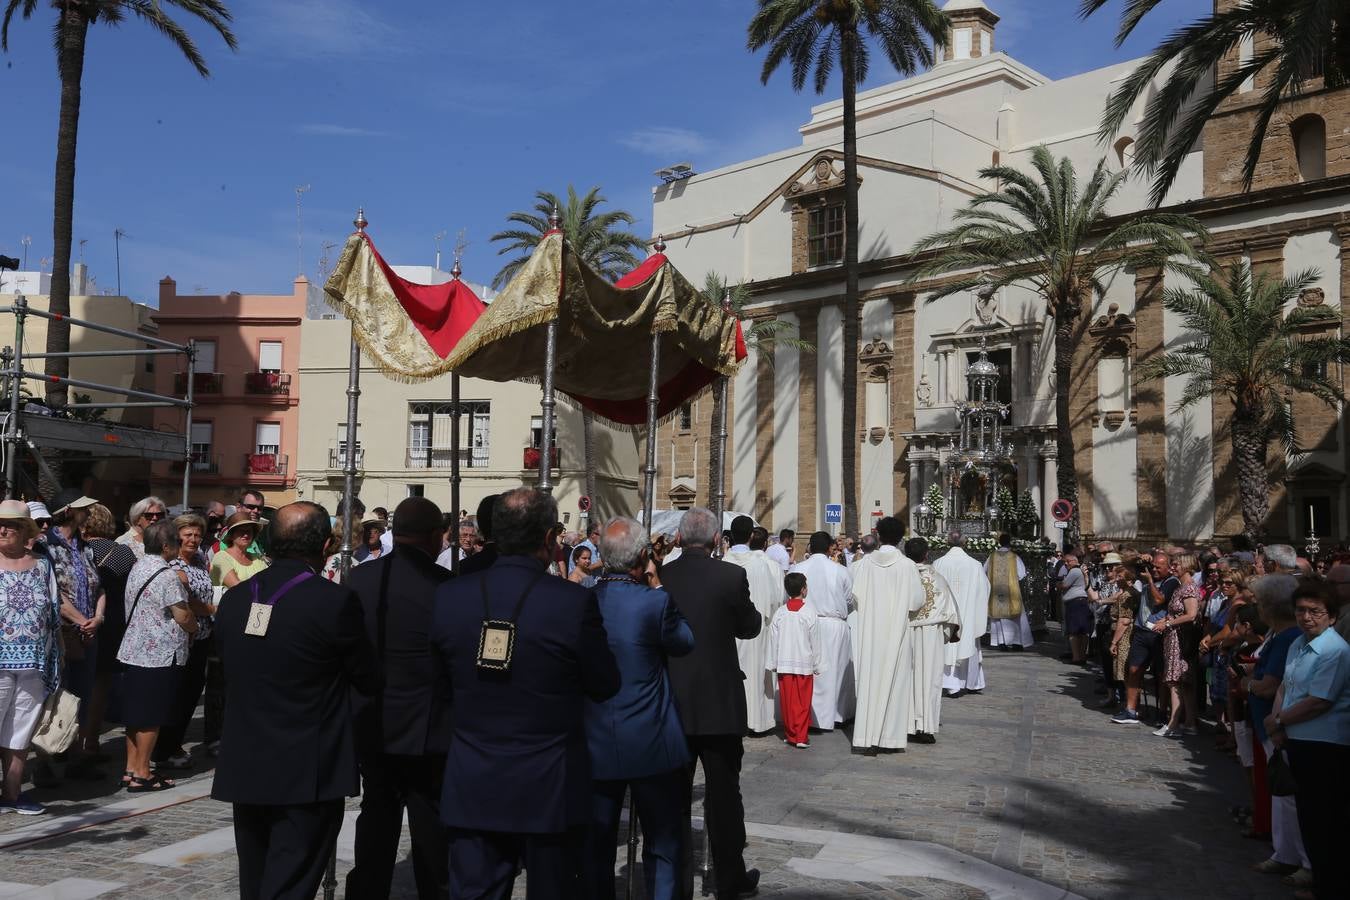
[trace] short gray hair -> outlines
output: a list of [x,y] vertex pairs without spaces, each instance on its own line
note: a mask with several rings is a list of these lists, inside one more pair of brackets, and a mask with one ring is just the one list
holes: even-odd
[[1270,574],[1256,577],[1248,585],[1255,596],[1258,606],[1262,612],[1262,618],[1269,622],[1270,617],[1277,617],[1285,621],[1293,617],[1292,595],[1300,582],[1295,576],[1287,574]]
[[1298,557],[1296,551],[1292,546],[1285,544],[1272,544],[1264,547],[1264,555],[1267,561],[1273,564],[1283,571],[1292,573],[1298,569],[1297,561]]
[[143,535],[143,543],[146,554],[150,556],[161,556],[166,549],[177,551],[181,546],[181,540],[179,536],[179,530],[175,523],[166,519],[162,519],[145,528]]
[[720,532],[720,524],[717,518],[708,508],[694,507],[685,512],[680,520],[679,533],[682,547],[698,547],[710,549],[715,545]]
[[648,535],[642,524],[632,518],[619,516],[612,519],[603,526],[598,541],[600,553],[607,571],[616,572],[626,572],[637,566],[648,543]]
[[167,506],[163,500],[155,496],[148,496],[133,504],[128,513],[128,520],[130,525],[134,526],[137,520],[143,516],[151,507],[156,506],[167,511]]

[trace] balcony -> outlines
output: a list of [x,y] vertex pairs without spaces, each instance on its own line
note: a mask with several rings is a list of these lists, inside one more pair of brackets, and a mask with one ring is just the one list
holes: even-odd
[[[539,470],[542,454],[540,448],[528,447],[523,449],[523,469],[528,470]],[[560,469],[560,449],[557,445],[551,448],[550,461],[550,469]]]
[[[347,463],[347,454],[345,449],[330,448],[328,460],[328,469],[333,470],[345,470]],[[357,469],[363,469],[363,448],[357,446],[355,453],[355,465]]]
[[[195,372],[193,376],[193,396],[210,395],[219,395],[223,393],[223,374],[214,372]],[[179,372],[174,375],[174,387],[173,394],[178,395],[186,395],[187,387],[187,373]]]
[[[409,450],[406,459],[406,469],[452,469],[454,457],[448,448],[421,448]],[[487,447],[466,448],[459,448],[459,459],[461,468],[486,468],[489,463],[489,452]]]
[[286,396],[290,394],[291,380],[291,374],[287,373],[267,371],[245,373],[245,393],[249,395],[262,396]]
[[272,453],[253,453],[245,455],[245,473],[251,475],[285,477],[288,469],[288,456],[284,454]]
[[[207,475],[212,476],[220,474],[220,455],[194,455],[191,472],[195,475]],[[184,460],[175,460],[170,465],[171,472],[182,473],[185,468]]]

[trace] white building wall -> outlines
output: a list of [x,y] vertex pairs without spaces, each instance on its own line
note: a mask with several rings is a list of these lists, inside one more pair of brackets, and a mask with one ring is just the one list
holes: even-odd
[[[773,522],[777,531],[789,526],[798,531],[804,527],[798,519],[800,404],[799,406],[801,351],[793,347],[778,345],[775,349],[774,381],[775,385],[774,413],[773,474],[772,492]],[[796,313],[785,313],[779,318],[796,326],[800,323]],[[805,364],[813,366],[815,357],[808,355]]]
[[[860,528],[865,530],[877,517],[875,511],[890,516],[894,511],[895,446],[889,427],[879,444],[873,444],[869,435],[861,443],[861,465],[858,477],[861,491],[860,510]],[[889,345],[894,338],[893,303],[889,298],[869,301],[863,307],[861,336],[864,344],[878,337]],[[859,422],[859,433],[866,433],[873,422],[890,422],[890,384],[874,386],[881,389],[869,394],[873,387],[860,367],[860,394],[864,399],[864,407]],[[884,410],[883,416],[873,409],[870,400],[879,400]],[[856,442],[858,438],[856,434],[851,437]]]
[[[1207,398],[1178,411],[1176,407],[1189,379],[1184,377],[1168,377],[1165,381],[1164,403],[1167,523],[1168,535],[1186,541],[1214,534],[1215,516],[1213,433],[1213,403]],[[1163,310],[1164,346],[1169,351],[1196,338],[1195,333],[1187,331],[1177,314]],[[1169,286],[1187,287],[1190,281],[1168,274]]]
[[752,345],[733,381],[735,402],[733,403],[731,477],[729,508],[739,512],[749,513],[753,511],[755,490],[756,462],[755,434],[758,409],[756,392],[757,380],[758,352]]

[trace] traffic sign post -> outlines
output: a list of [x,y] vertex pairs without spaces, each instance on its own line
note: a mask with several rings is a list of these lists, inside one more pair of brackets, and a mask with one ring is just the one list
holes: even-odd
[[842,504],[832,503],[825,505],[825,513],[824,520],[826,525],[842,525],[843,508]]

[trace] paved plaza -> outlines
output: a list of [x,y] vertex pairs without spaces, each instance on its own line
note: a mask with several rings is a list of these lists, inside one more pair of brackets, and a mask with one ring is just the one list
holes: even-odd
[[[987,655],[988,690],[944,703],[943,727],[936,746],[912,745],[907,752],[869,756],[853,754],[844,733],[814,735],[809,751],[793,750],[772,736],[748,741],[743,782],[749,838],[747,862],[763,871],[760,896],[788,898],[938,898],[942,900],[1086,898],[1287,898],[1291,892],[1276,879],[1251,873],[1249,864],[1262,858],[1262,845],[1242,839],[1226,810],[1243,797],[1236,761],[1214,752],[1210,735],[1176,741],[1152,736],[1150,728],[1109,725],[1089,674],[1058,662],[1056,644],[1042,644],[1036,652]],[[209,800],[210,772],[204,770],[165,794],[132,796],[85,784],[37,795],[51,804],[47,817],[0,817],[0,898],[224,898],[237,896],[228,806]],[[354,800],[338,849],[340,880],[351,864]],[[394,898],[415,898],[410,864],[405,859],[397,869]]]

